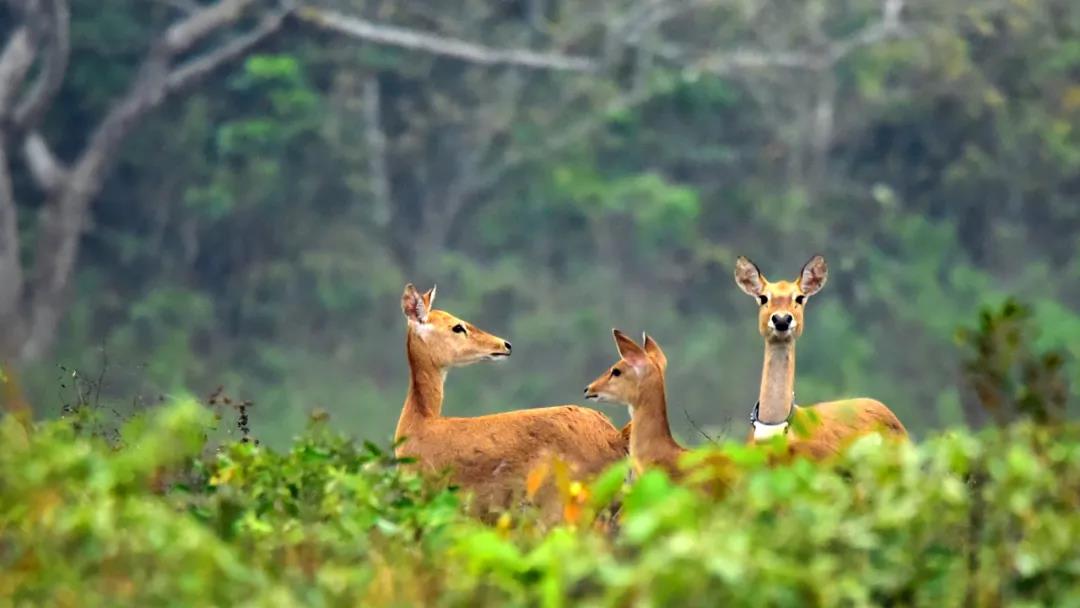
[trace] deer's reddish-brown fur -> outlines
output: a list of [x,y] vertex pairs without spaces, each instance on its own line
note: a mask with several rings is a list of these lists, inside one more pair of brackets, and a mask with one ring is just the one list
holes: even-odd
[[677,463],[686,450],[672,436],[668,419],[664,378],[667,360],[656,341],[646,335],[642,347],[615,328],[613,334],[621,359],[585,388],[586,399],[626,405],[630,409],[632,421],[625,429],[629,431],[629,451],[635,472],[639,474],[648,468],[660,468],[676,479],[683,474]]
[[623,430],[630,433],[630,454],[634,472],[639,475],[650,469],[663,470],[673,479],[686,483],[715,497],[720,497],[728,491],[728,477],[732,468],[730,460],[723,454],[713,453],[692,463],[684,462],[683,456],[689,451],[675,440],[671,433],[667,412],[665,381],[667,358],[657,342],[646,334],[640,346],[620,331],[612,330],[621,359],[585,388],[586,399],[624,404],[631,410],[632,421]]
[[[511,351],[510,343],[486,332],[444,311],[431,309],[435,290],[420,295],[412,285],[407,285],[402,298],[402,307],[408,322],[406,348],[410,371],[409,389],[396,431],[396,439],[405,441],[397,447],[397,455],[414,457],[423,469],[433,472],[449,470],[452,482],[474,495],[472,505],[477,514],[485,516],[514,506],[523,499],[528,473],[550,457],[559,458],[568,464],[576,478],[589,478],[627,455],[628,447],[623,433],[598,411],[571,405],[521,410],[468,418],[442,417],[443,387],[448,368],[508,357]],[[535,497],[547,514],[557,511],[554,489],[548,488]]]
[[[800,417],[791,426],[809,429],[808,437],[788,432],[790,451],[794,454],[820,459],[833,455],[858,436],[877,431],[889,437],[907,438],[906,429],[892,411],[879,400],[864,398],[827,402],[794,409],[795,343],[804,329],[804,313],[806,301],[823,287],[827,278],[827,267],[822,256],[815,256],[807,262],[796,281],[768,282],[750,260],[740,256],[735,269],[735,279],[740,288],[759,301],[759,331],[765,340],[765,354],[759,398],[759,418],[762,422],[779,428],[793,416]],[[763,434],[756,428],[749,437],[751,442],[761,440]]]

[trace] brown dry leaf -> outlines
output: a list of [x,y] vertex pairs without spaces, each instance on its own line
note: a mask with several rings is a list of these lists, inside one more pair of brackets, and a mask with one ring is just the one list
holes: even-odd
[[551,468],[551,464],[549,460],[544,460],[535,466],[528,472],[526,480],[526,491],[528,500],[532,500],[547,478],[550,473]]
[[563,517],[565,522],[572,525],[577,524],[581,517],[582,511],[582,505],[575,501],[569,501],[564,504]]

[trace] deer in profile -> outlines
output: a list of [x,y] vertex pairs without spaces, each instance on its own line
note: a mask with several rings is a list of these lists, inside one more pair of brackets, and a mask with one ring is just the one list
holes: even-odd
[[727,474],[732,464],[723,454],[709,454],[695,462],[685,462],[683,456],[689,451],[674,439],[671,433],[667,410],[665,377],[668,361],[659,344],[649,335],[643,334],[643,341],[640,346],[619,330],[614,329],[613,334],[621,359],[585,388],[585,399],[627,405],[631,414],[631,422],[626,428],[629,432],[629,450],[634,473],[639,476],[649,469],[659,469],[675,480],[686,483],[715,496],[721,495],[727,491]]
[[804,329],[804,314],[807,301],[824,287],[827,279],[827,268],[824,258],[818,254],[806,263],[795,281],[768,282],[755,264],[745,257],[738,257],[734,275],[739,287],[759,303],[759,331],[765,341],[765,354],[758,402],[751,415],[752,427],[750,442],[760,442],[781,434],[787,434],[793,416],[805,416],[810,431],[807,437],[789,437],[789,444],[792,454],[821,459],[835,454],[847,443],[858,436],[877,431],[887,436],[906,438],[907,432],[894,413],[879,400],[860,398],[820,403],[810,407],[798,407],[794,404],[795,344]]
[[[512,344],[444,311],[432,309],[436,289],[420,294],[411,283],[405,287],[400,305],[407,320],[406,350],[410,371],[409,387],[395,434],[398,457],[414,457],[421,468],[429,472],[449,471],[451,481],[473,495],[472,509],[483,518],[516,505],[525,494],[526,477],[545,460],[555,457],[568,464],[576,478],[590,478],[627,455],[627,435],[615,428],[605,416],[594,410],[571,405],[520,410],[474,417],[444,417],[442,411],[445,379],[449,368],[508,358]],[[549,488],[535,497],[547,519],[554,512],[555,491]]]
[[665,378],[667,359],[657,342],[647,335],[643,335],[643,344],[639,345],[618,329],[613,329],[613,336],[621,359],[585,388],[584,395],[587,400],[621,404],[628,407],[631,417],[629,428],[629,452],[635,473],[640,474],[647,468],[661,468],[674,478],[682,476],[677,462],[686,451],[672,436],[667,413]]

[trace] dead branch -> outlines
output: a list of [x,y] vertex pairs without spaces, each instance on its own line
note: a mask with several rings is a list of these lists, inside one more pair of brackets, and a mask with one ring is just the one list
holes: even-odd
[[[192,87],[219,68],[247,54],[255,46],[280,29],[291,8],[286,0],[282,0],[281,8],[264,16],[256,26],[176,65],[177,60],[191,52],[213,35],[231,29],[258,0],[224,0],[190,11],[165,30],[149,50],[129,88],[111,106],[88,138],[87,144],[68,167],[55,157],[44,138],[34,130],[62,83],[69,53],[67,0],[31,0],[23,8],[23,23],[14,30],[0,56],[0,114],[5,146],[19,146],[34,182],[46,196],[37,224],[38,235],[33,268],[26,270],[21,266],[15,204],[10,183],[10,160],[7,148],[0,155],[0,280],[0,320],[16,338],[0,348],[22,360],[40,357],[51,344],[63,312],[63,297],[73,272],[90,202],[97,196],[119,152],[119,148],[144,117],[170,97]],[[36,80],[19,99],[24,79],[40,55]]]
[[440,35],[386,24],[380,24],[333,11],[304,6],[296,12],[301,20],[319,28],[344,34],[363,41],[409,49],[432,54],[451,57],[461,60],[484,65],[504,65],[538,69],[578,72],[596,72],[599,68],[598,63],[591,58],[553,53],[538,52],[525,49],[509,49],[490,47]]
[[883,0],[881,18],[866,26],[850,36],[824,45],[824,49],[819,51],[801,50],[770,50],[746,48],[706,53],[694,59],[694,51],[673,43],[661,44],[656,51],[657,55],[675,66],[683,67],[691,73],[704,73],[720,75],[736,74],[740,72],[770,69],[805,70],[817,72],[830,69],[856,50],[907,36],[909,32],[901,20],[905,0]]
[[827,65],[831,67],[857,49],[875,45],[887,41],[904,37],[908,35],[908,31],[901,20],[901,13],[904,7],[904,0],[884,0],[882,6],[882,15],[880,20],[864,28],[853,35],[832,45],[826,53],[825,58]]
[[170,73],[167,80],[167,92],[172,93],[179,92],[198,82],[219,68],[246,55],[257,45],[279,30],[289,11],[280,11],[266,15],[251,32],[237,37],[230,42],[213,51],[182,64]]
[[36,52],[29,27],[23,25],[14,30],[0,54],[0,119],[5,123],[9,121],[9,116],[25,77],[33,63]]
[[47,0],[48,8],[42,16],[45,30],[44,57],[37,78],[16,109],[12,121],[21,132],[32,129],[39,123],[52,100],[60,89],[66,72],[70,51],[69,25],[70,13],[67,0]]
[[191,14],[177,23],[169,27],[160,40],[160,50],[172,57],[184,52],[203,39],[208,35],[219,30],[225,25],[235,23],[245,9],[253,4],[256,0],[222,0],[216,4],[204,8]]
[[28,135],[24,141],[23,148],[24,159],[36,184],[46,193],[54,192],[62,186],[67,179],[68,169],[55,156],[49,148],[43,137],[37,131]]

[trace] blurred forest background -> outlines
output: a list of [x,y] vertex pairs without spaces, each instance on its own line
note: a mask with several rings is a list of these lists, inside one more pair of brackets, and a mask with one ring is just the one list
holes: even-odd
[[912,431],[983,421],[964,380],[964,361],[979,311],[1015,295],[1029,305],[1034,345],[1066,354],[1066,377],[1078,378],[1080,330],[1080,4],[1072,0],[496,0],[323,0],[301,5],[282,0],[9,0],[0,9],[4,46],[0,60],[0,353],[14,365],[38,416],[59,416],[63,406],[93,398],[123,410],[186,391],[205,395],[221,384],[233,398],[252,400],[255,435],[277,444],[300,430],[308,411],[319,407],[356,435],[382,440],[391,434],[407,389],[400,296],[404,283],[439,284],[439,306],[515,342],[514,357],[501,365],[480,364],[450,374],[446,415],[464,415],[579,400],[582,385],[615,359],[610,327],[655,335],[670,357],[669,396],[674,431],[685,440],[700,440],[697,430],[741,435],[757,392],[762,355],[755,304],[734,286],[734,257],[747,254],[770,279],[793,278],[811,253],[824,253],[832,270],[827,288],[811,301],[798,359],[797,398],[800,403],[866,394],[891,404]]

